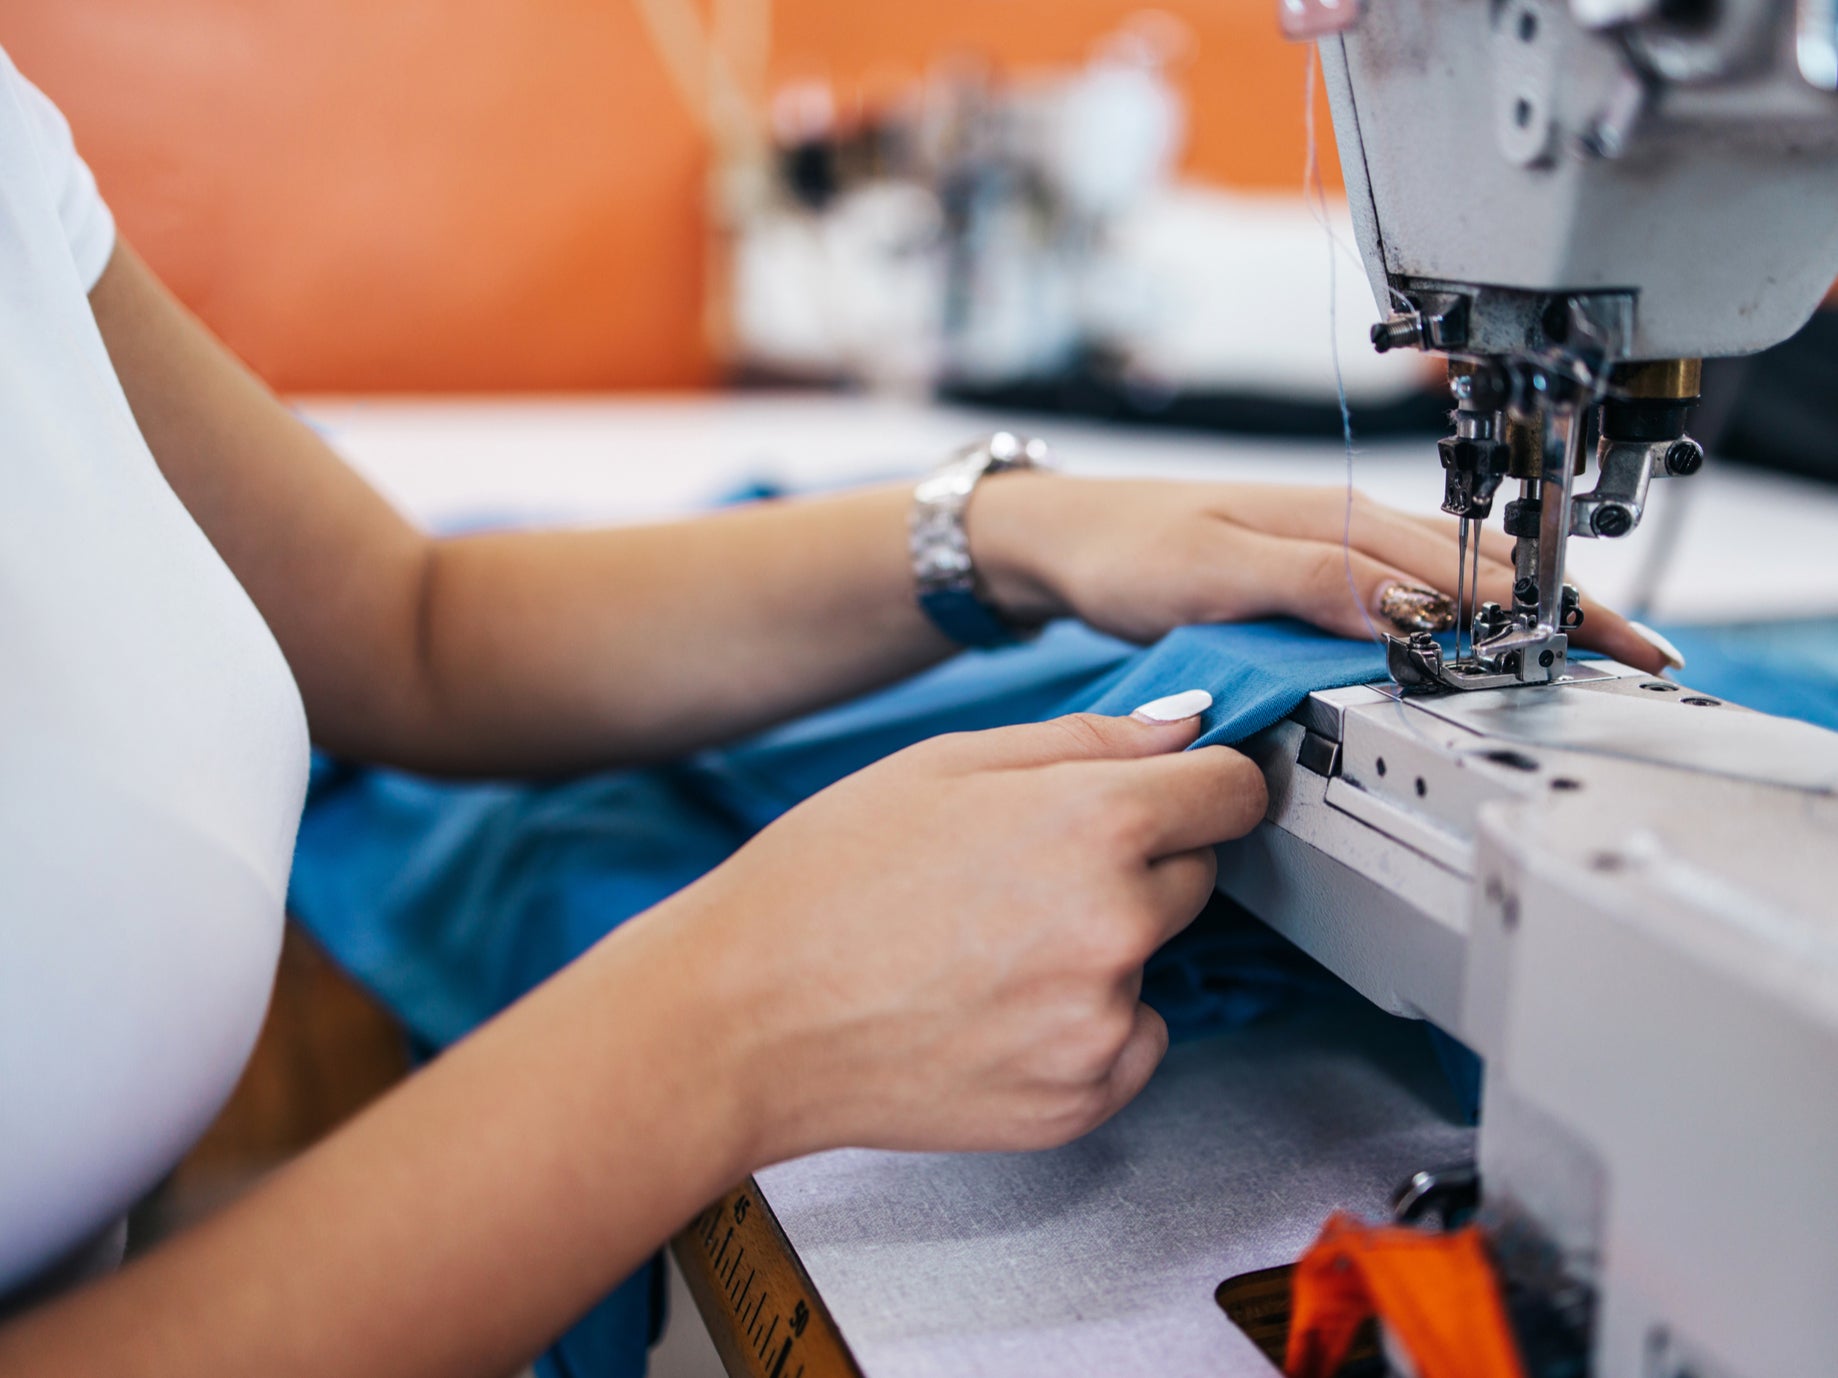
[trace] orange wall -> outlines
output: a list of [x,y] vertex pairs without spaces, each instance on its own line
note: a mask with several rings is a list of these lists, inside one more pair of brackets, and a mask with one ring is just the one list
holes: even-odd
[[[1189,107],[1188,171],[1199,177],[1240,187],[1292,191],[1299,189],[1305,153],[1302,100],[1305,49],[1284,42],[1277,29],[1277,0],[992,0],[936,0],[932,3],[885,4],[859,0],[779,0],[775,18],[774,67],[780,78],[825,74],[845,90],[866,80],[882,91],[901,77],[918,78],[928,60],[958,49],[999,55],[1014,67],[1080,63],[1098,40],[1138,10],[1156,10],[1176,17],[1193,35],[1193,50],[1176,74]],[[1320,120],[1325,164],[1333,168],[1331,132],[1323,101]]]
[[[127,236],[189,304],[275,385],[287,390],[664,387],[703,384],[714,375],[700,315],[705,273],[702,142],[656,60],[629,0],[77,0],[0,0],[0,44],[66,111]],[[774,13],[774,79],[827,75],[843,92],[887,85],[948,51],[972,49],[1021,66],[1074,61],[1137,6],[1115,0],[939,0],[895,5],[866,0],[779,0]],[[1190,170],[1240,187],[1296,188],[1302,163],[1302,51],[1280,42],[1272,0],[1172,0],[1159,6],[1191,27],[1198,50],[1180,74],[1191,104]]]

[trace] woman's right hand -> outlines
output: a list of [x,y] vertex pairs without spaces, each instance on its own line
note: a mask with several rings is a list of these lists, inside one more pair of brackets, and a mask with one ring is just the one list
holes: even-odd
[[719,1034],[736,1051],[727,1078],[747,1104],[748,1158],[757,1165],[834,1145],[920,1149],[1018,1149],[1058,1145],[1098,1125],[1139,1092],[1167,1048],[1166,1026],[1138,999],[1143,961],[1198,913],[1215,884],[1214,843],[1246,834],[1265,814],[1265,782],[1249,759],[1223,746],[1184,751],[1197,735],[1204,694],[1176,696],[1126,718],[1079,715],[1033,725],[935,738],[877,763],[796,807],[710,875],[639,922],[671,928],[680,953],[714,975],[731,1018]]

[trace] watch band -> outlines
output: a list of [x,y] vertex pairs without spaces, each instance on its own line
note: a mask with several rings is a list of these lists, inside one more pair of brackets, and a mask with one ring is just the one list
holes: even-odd
[[965,647],[988,648],[1012,644],[1038,632],[1038,627],[1024,627],[1009,620],[981,595],[965,528],[965,512],[977,486],[987,475],[1016,470],[1052,467],[1052,457],[1044,441],[1002,431],[970,445],[917,485],[909,519],[909,544],[917,602],[923,611],[944,634]]

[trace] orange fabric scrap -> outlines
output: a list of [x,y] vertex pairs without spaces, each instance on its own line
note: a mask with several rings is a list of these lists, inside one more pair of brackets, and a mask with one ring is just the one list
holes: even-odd
[[1361,1325],[1376,1314],[1390,1329],[1422,1378],[1526,1378],[1490,1264],[1477,1231],[1471,1227],[1447,1233],[1430,1233],[1398,1226],[1370,1226],[1338,1212],[1297,1264],[1293,1280],[1293,1306],[1285,1369],[1290,1378],[1330,1378],[1341,1366]]

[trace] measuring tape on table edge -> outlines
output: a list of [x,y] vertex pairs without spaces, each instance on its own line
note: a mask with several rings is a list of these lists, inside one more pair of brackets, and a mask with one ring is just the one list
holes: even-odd
[[748,1179],[697,1216],[672,1242],[672,1250],[730,1378],[862,1378],[860,1370],[753,1179]]

